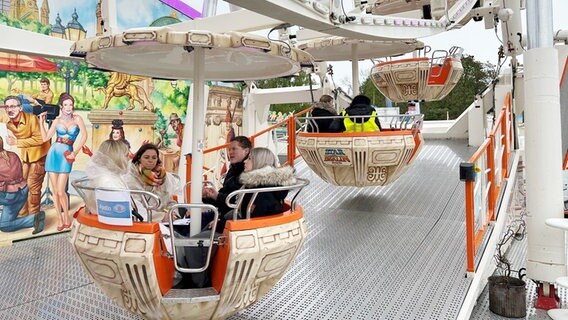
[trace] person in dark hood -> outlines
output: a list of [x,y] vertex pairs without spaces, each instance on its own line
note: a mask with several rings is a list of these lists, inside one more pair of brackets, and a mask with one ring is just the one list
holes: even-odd
[[376,110],[370,105],[370,99],[364,95],[359,95],[354,97],[349,107],[347,108],[340,114],[346,117],[344,118],[335,119],[330,126],[330,132],[345,132],[349,133],[354,132],[370,132],[382,130],[380,122],[376,114]]
[[334,106],[334,101],[332,97],[328,95],[322,95],[319,100],[319,102],[314,103],[311,115],[315,119],[311,119],[308,129],[309,132],[330,132],[329,128],[334,119],[331,118],[318,118],[323,117],[337,116],[338,114]]

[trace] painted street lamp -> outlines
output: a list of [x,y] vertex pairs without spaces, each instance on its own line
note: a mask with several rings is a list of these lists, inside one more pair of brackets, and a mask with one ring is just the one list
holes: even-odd
[[76,9],[74,9],[74,11],[72,15],[72,20],[68,23],[66,28],[65,31],[66,37],[68,40],[75,41],[81,40],[86,38],[86,31],[83,27],[79,22],[78,19],[78,15],[76,11]]

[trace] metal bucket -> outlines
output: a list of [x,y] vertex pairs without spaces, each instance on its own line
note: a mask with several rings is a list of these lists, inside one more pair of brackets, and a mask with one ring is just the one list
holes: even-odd
[[505,317],[514,318],[524,318],[526,315],[526,282],[517,278],[505,276],[492,276],[488,278],[489,292],[489,308],[494,313]]

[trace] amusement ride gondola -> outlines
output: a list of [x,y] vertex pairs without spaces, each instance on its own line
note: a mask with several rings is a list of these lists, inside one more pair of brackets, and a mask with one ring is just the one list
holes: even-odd
[[[99,288],[117,303],[131,312],[150,319],[214,319],[225,318],[252,304],[276,284],[294,260],[306,236],[306,228],[301,207],[293,200],[287,203],[283,213],[265,217],[248,219],[247,210],[242,210],[247,219],[227,221],[221,236],[212,232],[205,237],[199,235],[202,210],[217,211],[214,207],[201,204],[201,196],[203,157],[204,108],[201,90],[205,80],[240,80],[272,78],[292,74],[300,70],[300,64],[311,63],[310,55],[285,44],[271,42],[265,38],[239,33],[216,33],[204,31],[179,32],[166,28],[146,28],[129,30],[119,35],[106,35],[80,41],[73,46],[72,55],[85,57],[88,63],[98,68],[165,79],[193,79],[194,91],[193,139],[191,193],[190,203],[176,205],[169,210],[170,217],[182,207],[191,213],[190,238],[180,239],[175,235],[168,237],[160,229],[160,223],[155,218],[164,212],[155,212],[156,204],[163,200],[149,193],[138,191],[97,188],[87,179],[74,181],[74,186],[87,202],[87,193],[104,191],[125,194],[137,200],[149,214],[148,221],[137,221],[128,226],[103,223],[97,213],[102,207],[80,209],[74,224],[71,241],[84,267]],[[209,268],[212,286],[204,288],[173,289],[175,271],[196,274]],[[182,267],[176,258],[186,248],[204,249],[208,256],[202,265],[190,268]],[[243,189],[234,192],[227,199],[245,193],[255,193],[286,189],[298,193],[309,183],[299,178],[296,184],[286,187]],[[108,207],[110,213],[130,207],[127,201],[124,206]],[[218,249],[214,257],[212,253],[214,245]],[[173,252],[167,250],[168,241]]]
[[[305,119],[308,124],[305,131],[299,133],[296,139],[298,150],[310,168],[324,180],[334,185],[364,187],[369,186],[383,186],[396,180],[416,159],[424,142],[421,132],[423,121],[423,115],[405,114],[379,116],[383,130],[371,132],[347,132],[338,133],[320,132],[309,118]],[[449,52],[438,50],[434,51],[431,58],[423,57],[382,62],[375,65],[371,71],[371,79],[380,92],[394,102],[404,102],[414,100],[434,101],[444,98],[456,85],[463,72],[460,60],[462,48],[452,47]],[[318,46],[306,46],[306,48],[313,48]]]

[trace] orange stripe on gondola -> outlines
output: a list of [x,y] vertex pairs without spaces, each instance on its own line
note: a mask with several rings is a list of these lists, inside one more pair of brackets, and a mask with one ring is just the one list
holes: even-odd
[[127,226],[111,225],[102,223],[98,221],[98,215],[94,214],[88,214],[83,207],[78,210],[77,219],[81,224],[96,228],[113,231],[129,232],[133,233],[152,234],[159,231],[159,227],[158,222],[133,222],[133,226]]
[[565,61],[563,70],[562,75],[560,79],[560,88],[562,88],[564,83],[564,80],[566,76],[566,73],[568,69],[568,56]]
[[153,257],[156,275],[161,293],[164,295],[173,287],[173,274],[175,269],[172,258],[165,255],[166,250],[165,243],[159,228],[158,222],[150,222],[144,223],[135,221],[133,226],[120,226],[104,224],[98,221],[98,215],[94,214],[89,214],[86,212],[84,206],[77,211],[77,221],[83,225],[104,230],[133,233],[148,234],[154,234],[154,240]]
[[303,217],[303,208],[297,204],[294,213],[289,210],[281,214],[272,215],[264,217],[252,218],[249,220],[234,220],[227,221],[223,234],[227,242],[222,246],[219,247],[214,258],[214,262],[211,269],[212,285],[217,292],[221,292],[226,273],[230,250],[230,242],[229,232],[250,230],[273,226],[286,224],[292,222],[297,221]]

